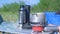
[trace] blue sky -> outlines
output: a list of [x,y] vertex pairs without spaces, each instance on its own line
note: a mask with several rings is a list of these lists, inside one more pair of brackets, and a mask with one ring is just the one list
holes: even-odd
[[8,4],[16,2],[19,3],[19,1],[23,1],[28,5],[33,5],[39,3],[39,0],[0,0],[0,7],[4,6],[2,5],[4,4]]
[[39,3],[39,0],[23,0],[26,4],[31,5],[33,5]]

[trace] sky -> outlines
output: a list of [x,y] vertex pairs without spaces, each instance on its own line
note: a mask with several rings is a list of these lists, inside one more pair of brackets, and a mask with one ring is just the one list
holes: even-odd
[[33,5],[39,3],[39,0],[22,0],[28,5]]
[[39,3],[39,0],[0,0],[0,7],[4,6],[2,5],[4,4],[8,4],[16,2],[19,3],[19,1],[22,1],[26,3],[24,4],[30,5],[34,5]]

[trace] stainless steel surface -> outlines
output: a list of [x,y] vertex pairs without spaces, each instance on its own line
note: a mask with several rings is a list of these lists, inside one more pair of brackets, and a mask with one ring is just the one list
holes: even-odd
[[46,26],[44,29],[44,31],[51,32],[49,31],[54,31],[58,32],[58,27],[56,26]]
[[53,32],[34,32],[31,34],[51,34]]
[[[25,33],[26,34],[30,34],[32,30],[30,29],[21,29],[17,27],[15,23],[9,23],[3,22],[0,26],[0,31],[3,32],[15,34],[21,34]],[[11,25],[12,25],[12,26],[11,27]]]
[[[0,31],[3,32],[14,34],[33,34],[32,30],[30,29],[19,29],[16,25],[18,24],[13,23],[9,23],[3,22],[0,26]],[[53,32],[43,32],[41,33],[37,33],[40,34],[49,34]],[[12,26],[11,27],[11,25],[12,25]],[[36,32],[35,31],[35,33],[36,33]]]
[[25,21],[26,17],[26,13],[24,12],[26,12],[24,6],[25,5],[22,5],[20,11],[19,12],[19,16],[20,20],[19,18],[21,24],[22,23]]
[[37,24],[44,25],[45,21],[45,18],[44,13],[32,13],[34,14],[30,14],[30,22],[32,23],[36,23],[35,26]]

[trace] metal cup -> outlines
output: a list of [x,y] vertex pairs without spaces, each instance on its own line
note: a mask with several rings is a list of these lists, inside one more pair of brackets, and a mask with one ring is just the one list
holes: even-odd
[[30,14],[30,20],[31,24],[34,24],[31,26],[44,26],[45,22],[45,18],[44,13],[34,13]]

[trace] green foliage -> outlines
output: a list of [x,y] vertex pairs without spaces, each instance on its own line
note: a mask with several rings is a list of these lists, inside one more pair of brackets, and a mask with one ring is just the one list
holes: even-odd
[[[55,11],[60,10],[60,0],[40,0],[40,4],[39,2],[38,5],[37,4],[34,8],[33,6],[35,12],[36,11],[38,10],[39,11]],[[33,9],[32,8],[32,10],[33,10]],[[37,10],[35,10],[35,9],[36,9]]]
[[20,9],[20,5],[25,5],[25,3],[21,1],[18,3],[14,2],[16,3],[7,4],[3,5],[3,6],[0,10],[0,11],[7,12],[12,11],[10,12],[15,12],[19,10]]
[[21,6],[17,3],[11,3],[13,4],[9,4],[3,5],[3,11],[7,11],[5,12],[10,11],[17,11],[20,7]]
[[4,7],[0,8],[0,13],[3,17],[4,20],[8,22],[16,22],[17,21],[19,16],[18,17],[19,13],[20,5],[22,4],[26,4],[22,2],[23,3],[19,2],[21,3],[18,3],[14,2],[16,3],[6,4],[2,6]]

